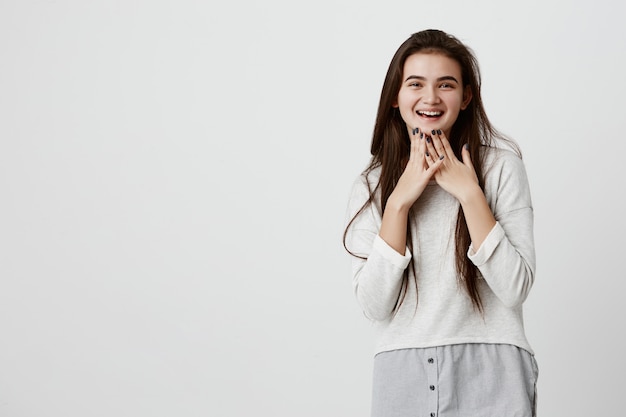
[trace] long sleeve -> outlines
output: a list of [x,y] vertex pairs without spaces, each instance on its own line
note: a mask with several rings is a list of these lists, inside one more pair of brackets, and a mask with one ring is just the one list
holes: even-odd
[[397,302],[401,287],[403,274],[411,259],[411,255],[407,248],[404,256],[398,253],[393,249],[378,235],[382,220],[382,214],[377,203],[371,204],[360,213],[356,215],[369,197],[369,188],[365,176],[360,176],[354,184],[348,206],[346,223],[352,222],[348,228],[346,239],[346,248],[357,256],[352,256],[352,265],[353,287],[357,300],[365,315],[370,319],[380,321],[390,317]]
[[487,172],[485,184],[485,193],[497,222],[493,229],[477,251],[471,246],[468,251],[468,256],[477,267],[488,285],[501,302],[508,307],[520,306],[526,299],[534,281],[535,269],[535,256],[533,226],[533,210],[526,171],[521,159],[508,151],[494,152],[495,157]]

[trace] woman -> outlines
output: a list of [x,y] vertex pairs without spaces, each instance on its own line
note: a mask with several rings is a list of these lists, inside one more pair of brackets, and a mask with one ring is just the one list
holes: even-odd
[[390,64],[382,90],[371,147],[371,163],[354,183],[348,207],[348,221],[343,242],[353,259],[353,282],[357,299],[366,316],[375,323],[377,338],[373,383],[372,416],[443,416],[535,416],[537,365],[523,328],[522,305],[532,286],[535,270],[532,205],[525,168],[515,144],[498,133],[488,120],[480,96],[480,72],[473,52],[456,38],[439,30],[427,30],[414,34],[399,47]]

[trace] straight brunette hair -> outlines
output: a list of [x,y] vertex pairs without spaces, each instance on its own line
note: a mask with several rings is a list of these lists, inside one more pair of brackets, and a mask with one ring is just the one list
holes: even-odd
[[[400,114],[399,108],[394,107],[401,85],[405,61],[410,56],[417,53],[441,54],[456,61],[461,67],[462,87],[470,86],[472,98],[466,109],[461,110],[451,130],[449,141],[456,155],[460,160],[462,147],[466,144],[479,181],[480,188],[484,189],[485,152],[481,152],[481,147],[492,146],[496,138],[509,142],[515,151],[521,156],[519,149],[514,143],[495,129],[488,119],[481,98],[481,80],[479,66],[473,51],[455,37],[440,30],[429,29],[412,34],[398,49],[391,60],[382,89],[372,138],[370,163],[363,173],[366,178],[371,171],[377,168],[381,169],[379,182],[370,191],[369,198],[348,224],[344,232],[343,241],[344,248],[352,255],[364,259],[350,251],[346,244],[347,232],[354,221],[374,200],[378,191],[380,196],[380,206],[384,212],[387,201],[402,174],[410,152],[410,140],[406,125]],[[477,284],[478,270],[465,253],[472,242],[462,209],[459,207],[456,224],[455,237],[455,259],[459,280],[470,298],[475,309],[482,313],[483,307]],[[407,293],[409,275],[409,267],[404,272],[402,287],[393,312],[397,312]],[[410,228],[407,228],[407,246],[413,251]],[[417,284],[414,260],[410,264],[416,290]]]

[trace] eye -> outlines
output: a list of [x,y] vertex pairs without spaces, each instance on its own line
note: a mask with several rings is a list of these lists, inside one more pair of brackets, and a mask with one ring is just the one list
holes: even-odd
[[454,85],[450,83],[442,83],[440,86],[440,88],[446,89],[450,89],[454,88]]
[[423,85],[419,82],[415,81],[409,84],[410,87],[413,87],[418,88],[422,86]]

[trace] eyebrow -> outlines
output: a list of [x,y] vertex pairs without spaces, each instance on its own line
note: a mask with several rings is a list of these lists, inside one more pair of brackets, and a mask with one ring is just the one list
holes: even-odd
[[[443,76],[436,79],[437,82],[448,80],[455,81],[453,82],[459,83],[457,79],[455,77],[451,76]],[[425,82],[426,78],[422,76],[412,75],[405,80],[405,82],[412,79],[424,80]]]

